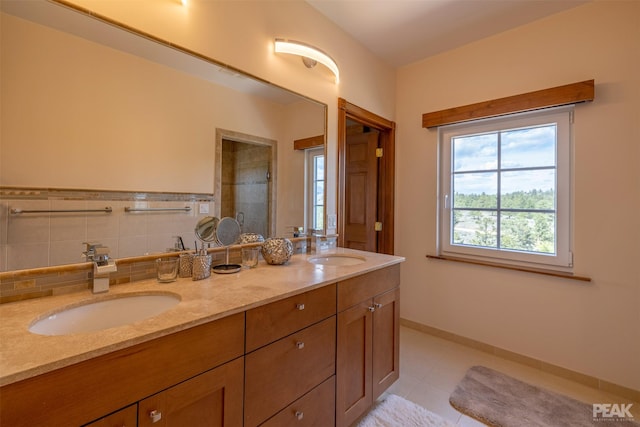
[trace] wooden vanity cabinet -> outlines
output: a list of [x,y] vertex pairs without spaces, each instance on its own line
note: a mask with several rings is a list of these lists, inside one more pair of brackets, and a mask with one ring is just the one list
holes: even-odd
[[[8,426],[79,426],[113,413],[155,394],[238,358],[241,362],[244,351],[244,314],[241,313],[119,350],[21,381],[0,388],[0,424]],[[242,413],[242,398],[233,402]],[[243,385],[241,377],[238,385],[241,390]]]
[[268,427],[291,426],[312,427],[349,426],[370,408],[374,400],[399,377],[399,265],[394,265],[210,322],[7,385],[0,388],[0,424],[8,426],[78,426],[103,427],[140,426],[173,426]]
[[[247,311],[246,322],[247,351],[259,346],[245,355],[245,386],[244,427],[271,425],[334,426],[335,390],[332,386],[335,372],[336,338],[336,285],[329,285],[318,289]],[[315,425],[313,419],[322,419],[321,423]]]
[[336,387],[336,427],[348,427],[368,410],[376,399],[399,377],[399,295],[400,273],[399,264],[343,281],[338,283],[337,348]]

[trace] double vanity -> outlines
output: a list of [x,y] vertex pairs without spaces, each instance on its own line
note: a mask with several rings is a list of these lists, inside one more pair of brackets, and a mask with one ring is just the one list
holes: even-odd
[[399,290],[401,257],[338,248],[319,255],[294,255],[286,265],[272,266],[261,261],[257,268],[197,281],[186,278],[168,284],[149,280],[114,286],[107,294],[91,295],[89,291],[0,305],[0,341],[0,424],[10,426],[61,425],[68,426],[144,426],[149,425],[206,426],[349,426],[370,408],[374,400],[399,377]]

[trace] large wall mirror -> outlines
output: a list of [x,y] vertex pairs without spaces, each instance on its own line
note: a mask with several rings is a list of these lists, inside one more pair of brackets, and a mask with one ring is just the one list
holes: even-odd
[[[235,216],[243,223],[243,231],[282,236],[289,235],[293,227],[305,226],[305,151],[294,149],[294,141],[326,134],[326,105],[244,74],[227,65],[57,3],[44,0],[2,0],[1,44],[0,239],[0,271],[82,262],[80,255],[84,241],[99,242],[109,247],[115,259],[170,250],[178,241],[176,236],[193,249],[195,223],[204,215]],[[226,158],[249,170],[234,178]],[[222,191],[235,188],[246,192],[244,202]],[[268,214],[261,218],[253,218],[254,212]]]

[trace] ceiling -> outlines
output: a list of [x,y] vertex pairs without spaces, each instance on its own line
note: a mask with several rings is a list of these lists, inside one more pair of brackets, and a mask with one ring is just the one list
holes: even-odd
[[591,0],[305,0],[312,6],[391,66],[400,67],[436,54],[510,29],[571,8],[586,3]]

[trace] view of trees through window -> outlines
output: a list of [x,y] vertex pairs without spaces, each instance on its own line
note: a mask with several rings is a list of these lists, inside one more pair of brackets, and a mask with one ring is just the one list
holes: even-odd
[[453,156],[452,175],[453,199],[451,204],[452,224],[451,244],[507,250],[554,254],[556,249],[556,124],[547,125],[455,137],[451,139]]

